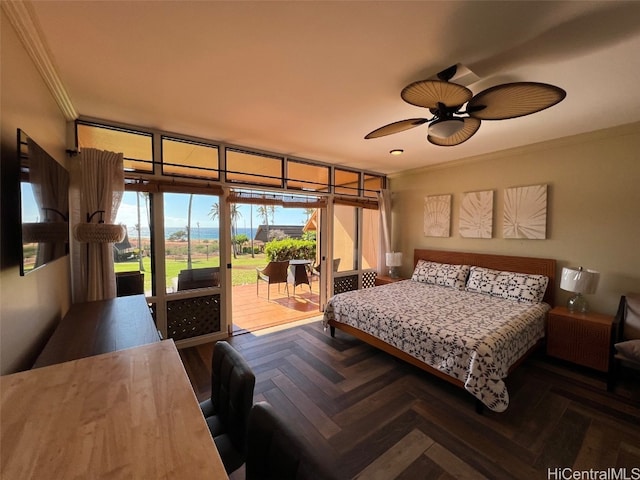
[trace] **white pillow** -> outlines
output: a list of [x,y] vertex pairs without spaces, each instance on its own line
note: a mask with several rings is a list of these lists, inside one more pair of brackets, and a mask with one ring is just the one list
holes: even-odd
[[464,288],[470,267],[466,265],[445,264],[441,263],[419,260],[417,263],[412,276],[412,280],[424,283],[459,289]]
[[614,345],[618,353],[622,354],[623,356],[636,362],[640,364],[640,338],[635,340],[630,340],[619,343]]

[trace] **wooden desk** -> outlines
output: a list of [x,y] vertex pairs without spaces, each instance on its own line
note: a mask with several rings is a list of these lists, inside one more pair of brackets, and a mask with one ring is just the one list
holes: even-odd
[[172,339],[159,342],[0,377],[0,407],[2,412],[0,424],[0,470],[4,479],[62,479],[81,478],[104,479],[128,478],[135,479],[228,479],[224,468]]
[[34,368],[45,366],[160,341],[159,335],[149,309],[144,295],[135,295],[105,300],[80,303],[72,305],[67,315],[63,318],[34,364]]

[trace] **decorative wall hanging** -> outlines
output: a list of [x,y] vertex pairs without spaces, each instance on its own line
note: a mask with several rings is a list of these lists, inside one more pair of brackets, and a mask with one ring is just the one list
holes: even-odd
[[425,197],[424,210],[424,235],[435,237],[450,237],[450,222],[451,194],[446,195],[431,196]]
[[506,189],[504,197],[504,219],[503,230],[504,238],[535,239],[546,239],[547,195],[547,185],[535,185],[533,186],[519,187]]
[[483,191],[464,193],[460,209],[459,232],[461,237],[468,238],[492,238],[493,210],[493,191]]

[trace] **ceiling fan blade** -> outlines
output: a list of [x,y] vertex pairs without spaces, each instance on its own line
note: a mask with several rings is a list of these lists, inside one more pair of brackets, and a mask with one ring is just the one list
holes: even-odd
[[518,82],[498,85],[487,89],[474,96],[467,105],[467,113],[473,117],[484,120],[499,120],[520,117],[541,111],[558,103],[565,98],[566,93],[563,89],[549,84],[533,82]]
[[364,137],[366,139],[378,138],[384,136],[401,132],[421,125],[430,121],[429,119],[421,118],[413,118],[415,119],[410,119],[398,121],[384,126],[377,129],[371,132]]
[[472,97],[472,91],[461,85],[438,80],[423,80],[412,83],[404,88],[401,93],[402,99],[408,103],[417,106],[429,108],[438,108],[438,103],[442,103],[447,107],[453,107],[460,106],[469,101]]
[[458,145],[466,141],[476,133],[480,127],[481,121],[476,118],[466,117],[468,118],[464,118],[464,128],[457,133],[449,137],[444,138],[440,138],[430,135],[427,136],[427,140],[431,143],[438,146],[453,146]]
[[458,68],[458,67],[457,63],[445,69],[437,74],[437,78],[443,81],[449,81],[454,77],[457,72]]

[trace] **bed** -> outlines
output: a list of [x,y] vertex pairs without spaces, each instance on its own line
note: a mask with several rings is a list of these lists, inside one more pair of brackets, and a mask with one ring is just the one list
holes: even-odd
[[476,398],[476,407],[480,412],[484,406],[499,413],[508,409],[509,397],[504,380],[544,339],[547,313],[553,303],[556,262],[550,259],[416,249],[414,253],[414,271],[411,279],[367,289],[337,294],[329,300],[325,309],[323,321],[334,337],[337,328],[468,391]]

